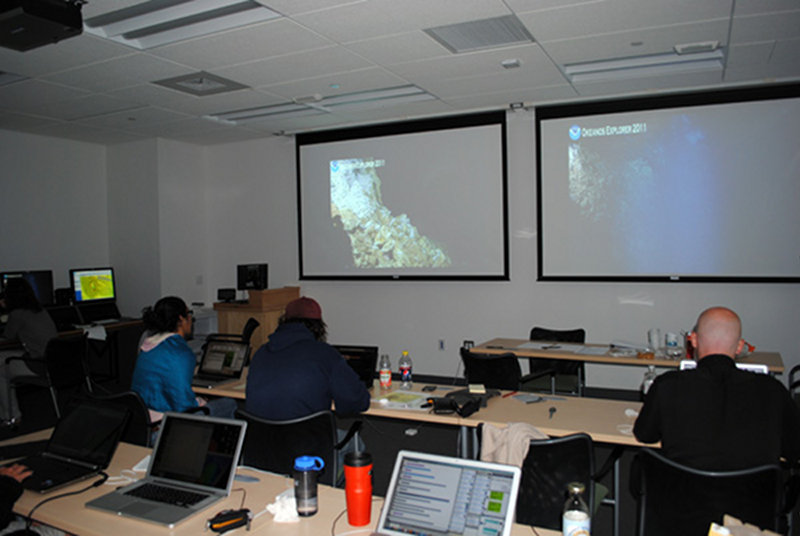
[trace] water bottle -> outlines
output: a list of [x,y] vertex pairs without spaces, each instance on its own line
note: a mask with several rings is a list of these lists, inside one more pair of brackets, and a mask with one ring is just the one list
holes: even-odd
[[411,388],[412,380],[412,361],[409,355],[408,351],[403,351],[398,364],[402,383],[401,385],[402,389],[406,389],[407,390]]
[[656,372],[654,366],[650,365],[644,375],[643,381],[641,386],[642,394],[646,395],[656,378]]
[[380,356],[379,369],[379,380],[381,389],[387,389],[391,388],[392,378],[391,363],[388,354],[384,354]]
[[571,482],[567,486],[569,497],[565,504],[563,513],[562,524],[562,530],[563,536],[590,536],[591,528],[591,520],[590,511],[583,497],[585,487],[583,483],[577,482]]
[[296,458],[294,464],[294,488],[296,503],[296,509],[299,516],[312,516],[318,511],[317,485],[317,474],[325,465],[323,460],[319,457],[305,455]]

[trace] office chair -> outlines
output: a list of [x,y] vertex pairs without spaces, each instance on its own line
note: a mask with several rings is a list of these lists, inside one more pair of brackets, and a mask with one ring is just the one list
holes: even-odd
[[[247,321],[240,334],[213,333],[206,336],[206,341],[202,348],[204,352],[208,341],[215,340],[228,340],[241,341],[249,345],[253,332],[261,325],[256,318],[250,317]],[[252,349],[248,347],[248,352],[245,361],[245,365],[249,364],[250,356]]]
[[295,458],[302,455],[318,456],[324,460],[325,468],[320,472],[319,481],[329,485],[339,485],[343,468],[339,468],[339,458],[338,453],[357,433],[361,425],[360,419],[354,422],[343,439],[338,441],[335,415],[329,410],[321,411],[305,417],[283,421],[262,419],[243,410],[237,410],[236,418],[245,420],[248,424],[242,452],[241,464],[281,474],[291,475]]
[[[637,501],[637,536],[656,536],[682,534],[707,534],[711,522],[721,523],[725,513],[764,529],[779,530],[785,510],[784,503],[786,498],[782,470],[778,465],[764,465],[748,469],[732,471],[707,471],[691,468],[670,460],[653,450],[644,448],[637,454],[632,468],[630,485],[632,494]],[[793,507],[794,499],[788,507]]]
[[460,352],[464,367],[464,373],[468,384],[483,384],[486,388],[514,390],[523,390],[524,384],[535,376],[522,375],[518,357],[511,353],[499,355],[478,354],[471,351],[467,348],[461,347]]
[[788,378],[788,387],[790,394],[796,403],[800,404],[800,378],[797,376],[800,375],[800,365],[795,365],[790,371]]
[[601,504],[610,504],[615,508],[614,523],[614,535],[618,531],[617,498],[605,498],[609,490],[599,482],[612,467],[614,461],[621,455],[622,450],[615,449],[600,471],[595,474],[594,449],[593,442],[590,436],[583,432],[562,437],[530,441],[528,453],[522,465],[522,477],[517,501],[516,522],[556,530],[561,530],[563,509],[567,496],[567,485],[571,482],[583,482],[586,490],[584,497],[594,515]]
[[9,397],[16,396],[16,390],[19,385],[31,385],[45,387],[49,390],[56,417],[61,418],[61,404],[59,400],[59,395],[64,399],[64,403],[71,397],[84,389],[91,394],[93,390],[93,383],[90,378],[87,362],[88,343],[86,333],[72,337],[56,337],[50,340],[46,347],[43,361],[24,356],[7,358],[6,363],[16,360],[23,360],[35,373],[43,369],[44,375],[37,374],[15,377],[10,382]]
[[91,399],[100,402],[107,402],[112,404],[121,405],[127,408],[130,416],[125,429],[121,437],[121,441],[137,445],[148,447],[152,447],[152,437],[153,433],[156,429],[156,423],[152,422],[149,411],[139,394],[133,391],[127,391],[110,395],[87,395]]
[[[550,380],[549,388],[553,395],[558,391],[583,396],[583,392],[585,373],[584,363],[580,361],[529,358],[529,372],[537,377],[548,376]],[[557,330],[539,327],[533,327],[528,338],[532,341],[546,341],[583,344],[585,340],[585,329]]]

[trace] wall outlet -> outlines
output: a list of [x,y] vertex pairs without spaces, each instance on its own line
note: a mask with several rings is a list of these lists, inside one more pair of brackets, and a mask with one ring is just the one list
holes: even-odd
[[438,342],[438,347],[440,351],[444,351],[445,349],[445,341],[444,339],[440,339]]

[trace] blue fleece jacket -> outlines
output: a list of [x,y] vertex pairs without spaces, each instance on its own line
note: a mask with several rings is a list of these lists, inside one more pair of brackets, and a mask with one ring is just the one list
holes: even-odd
[[177,334],[168,337],[147,351],[144,344],[143,349],[138,355],[132,381],[131,389],[140,395],[148,408],[161,412],[169,411],[182,412],[198,405],[191,386],[196,360],[194,354],[182,336]]

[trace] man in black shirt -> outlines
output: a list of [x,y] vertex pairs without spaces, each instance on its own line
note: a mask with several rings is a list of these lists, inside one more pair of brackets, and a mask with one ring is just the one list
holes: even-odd
[[743,348],[744,342],[741,338],[741,321],[734,311],[721,307],[714,307],[703,312],[698,319],[694,332],[689,336],[699,361],[695,370],[667,372],[658,377],[649,390],[634,429],[635,438],[644,443],[662,442],[662,454],[671,459],[694,468],[718,471],[740,469],[778,462],[782,459],[792,464],[800,460],[800,413],[785,387],[771,376],[738,370],[733,359]]

